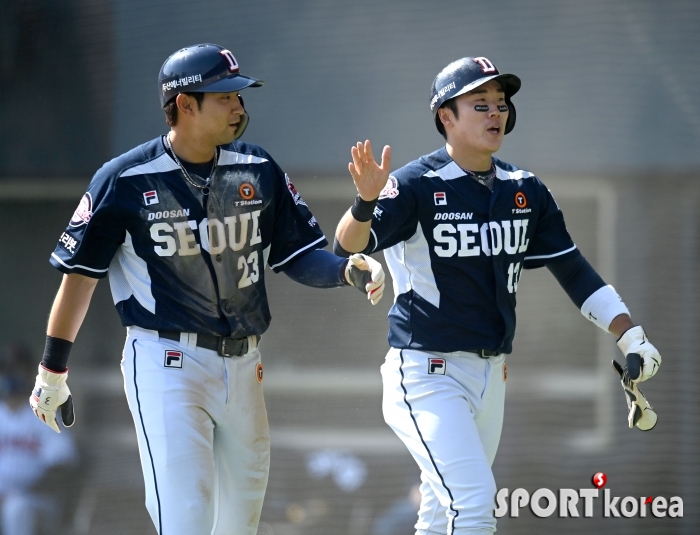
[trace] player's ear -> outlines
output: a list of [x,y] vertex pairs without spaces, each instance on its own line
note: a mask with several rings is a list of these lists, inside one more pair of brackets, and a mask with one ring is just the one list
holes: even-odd
[[443,107],[438,109],[438,116],[440,120],[443,125],[446,125],[451,123],[451,110],[448,109],[450,108]]
[[193,100],[190,96],[183,93],[179,93],[176,98],[176,104],[178,109],[180,113],[186,114],[190,116],[194,114],[193,107]]

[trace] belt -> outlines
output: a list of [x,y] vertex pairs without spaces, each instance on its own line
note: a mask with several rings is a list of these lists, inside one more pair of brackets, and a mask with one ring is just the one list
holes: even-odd
[[[236,338],[214,335],[203,333],[198,333],[196,346],[215,351],[221,356],[226,357],[239,357],[249,352],[249,337]],[[179,342],[181,333],[178,331],[158,331],[159,337]],[[257,335],[254,335],[257,344],[261,338]]]
[[481,358],[487,358],[500,355],[501,353],[497,351],[488,350],[484,349],[475,349],[473,350],[465,350],[466,352],[475,353]]

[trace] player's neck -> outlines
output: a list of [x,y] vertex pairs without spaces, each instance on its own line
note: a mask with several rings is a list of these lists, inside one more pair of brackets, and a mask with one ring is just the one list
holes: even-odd
[[461,150],[447,142],[446,149],[450,157],[463,169],[479,172],[485,172],[491,170],[492,160],[491,156],[493,154],[489,152],[478,152],[471,150]]
[[173,150],[179,159],[191,163],[203,163],[210,162],[214,157],[216,153],[216,147],[192,136],[187,136],[185,133],[172,130],[168,134]]

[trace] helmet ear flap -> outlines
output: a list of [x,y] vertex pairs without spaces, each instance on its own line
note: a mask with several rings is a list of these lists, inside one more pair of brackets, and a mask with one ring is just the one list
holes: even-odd
[[[248,114],[244,110],[244,114],[241,117],[235,133],[234,140],[239,139],[243,134],[249,122],[249,118]],[[239,93],[238,98],[241,105],[245,110],[244,102],[242,98]]]
[[513,104],[510,99],[511,98],[506,98],[506,103],[509,109],[509,114],[508,118],[506,122],[504,135],[509,133],[513,130],[516,120],[516,110]]

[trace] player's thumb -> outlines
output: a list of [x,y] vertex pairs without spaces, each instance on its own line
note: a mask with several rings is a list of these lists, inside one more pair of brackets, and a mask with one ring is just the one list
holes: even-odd
[[61,414],[61,418],[63,423],[65,427],[71,427],[75,422],[75,418],[74,407],[72,399],[72,395],[69,395],[66,401],[60,406]]

